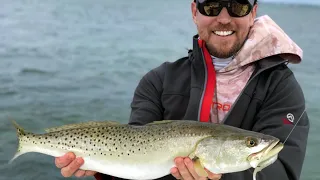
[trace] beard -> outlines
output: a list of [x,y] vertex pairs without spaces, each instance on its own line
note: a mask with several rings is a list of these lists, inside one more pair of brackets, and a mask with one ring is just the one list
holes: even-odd
[[228,41],[224,41],[218,42],[216,40],[210,39],[213,37],[218,35],[212,35],[213,31],[211,30],[234,30],[235,28],[229,24],[225,25],[220,25],[216,28],[204,29],[198,27],[199,34],[201,34],[206,43],[207,48],[210,54],[218,58],[227,58],[233,56],[241,49],[247,38],[248,37],[242,37],[235,32],[236,33],[231,36],[236,36],[236,38],[232,40],[234,41],[232,42]]
[[235,55],[242,47],[243,44],[245,44],[238,41],[237,40],[230,48],[229,45],[227,42],[220,44],[213,44],[207,43],[206,45],[210,54],[218,58],[228,58]]

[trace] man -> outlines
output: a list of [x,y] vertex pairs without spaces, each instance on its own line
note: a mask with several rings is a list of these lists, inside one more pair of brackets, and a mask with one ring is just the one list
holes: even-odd
[[[203,122],[221,123],[249,130],[277,136],[283,142],[289,134],[296,123],[297,125],[288,139],[276,162],[258,173],[257,180],[273,179],[282,180],[297,180],[300,176],[304,160],[309,129],[309,121],[305,111],[305,101],[303,93],[293,74],[286,65],[288,62],[299,63],[302,58],[302,50],[267,16],[256,18],[258,3],[254,0],[199,0],[191,3],[191,8],[193,20],[197,27],[198,35],[193,36],[193,49],[189,51],[188,56],[171,63],[167,62],[147,73],[141,80],[135,92],[131,106],[132,110],[129,123],[141,125],[157,120],[168,119],[182,119],[197,120]],[[73,154],[68,154],[64,157],[56,158],[56,165],[60,168],[63,176],[68,177],[73,175],[78,176],[93,175],[98,179],[118,179],[113,177],[90,171],[78,170],[83,161],[79,156],[76,162]],[[194,172],[193,165],[189,158],[179,157],[175,159],[176,167],[171,169],[171,174],[160,179],[200,179]],[[224,174],[217,174],[209,173],[208,179],[239,180],[247,180],[252,179],[252,169],[243,172]]]

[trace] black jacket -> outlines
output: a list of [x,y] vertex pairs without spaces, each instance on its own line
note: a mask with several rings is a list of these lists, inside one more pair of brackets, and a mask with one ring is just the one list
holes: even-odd
[[[279,138],[283,142],[290,132],[294,124],[286,123],[288,114],[294,115],[294,123],[297,121],[305,109],[305,101],[303,93],[291,70],[285,65],[288,62],[278,56],[272,56],[255,62],[256,69],[252,76],[225,118],[222,123],[248,130],[269,134]],[[195,36],[193,50],[189,50],[189,55],[174,62],[165,62],[158,67],[148,72],[140,81],[135,91],[131,106],[132,110],[129,123],[141,125],[154,121],[166,119],[181,120],[179,119],[198,120],[203,110],[199,107],[205,108],[201,103],[205,101],[203,97],[206,88],[208,77],[206,68],[207,64]],[[298,180],[300,176],[304,160],[309,130],[309,120],[305,112],[287,141],[284,148],[280,153],[277,161],[257,174],[257,180]],[[242,172],[226,174],[222,176],[222,180],[248,180],[252,179],[253,168]],[[173,176],[169,175],[162,178],[164,180],[171,180],[175,179]],[[102,175],[103,179],[120,179],[118,178]]]

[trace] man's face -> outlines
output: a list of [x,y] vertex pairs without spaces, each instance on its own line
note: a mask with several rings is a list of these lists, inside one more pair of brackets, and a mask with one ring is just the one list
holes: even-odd
[[[211,17],[203,15],[197,10],[195,2],[192,2],[191,7],[192,12],[193,20],[197,27],[198,31],[199,37],[206,42],[207,48],[211,55],[221,58],[225,58],[229,57],[233,55],[240,49],[246,38],[249,32],[250,28],[253,24],[256,14],[257,5],[256,4],[249,15],[242,17],[231,17],[228,13],[227,9],[223,8],[219,15],[214,17]],[[232,32],[231,36],[228,34]]]

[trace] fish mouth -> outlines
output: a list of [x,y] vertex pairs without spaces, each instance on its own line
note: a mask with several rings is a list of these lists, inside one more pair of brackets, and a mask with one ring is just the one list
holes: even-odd
[[283,149],[284,145],[278,140],[270,144],[270,145],[259,152],[251,154],[248,158],[249,164],[250,162],[251,167],[255,168],[262,162],[274,157],[276,155]]

